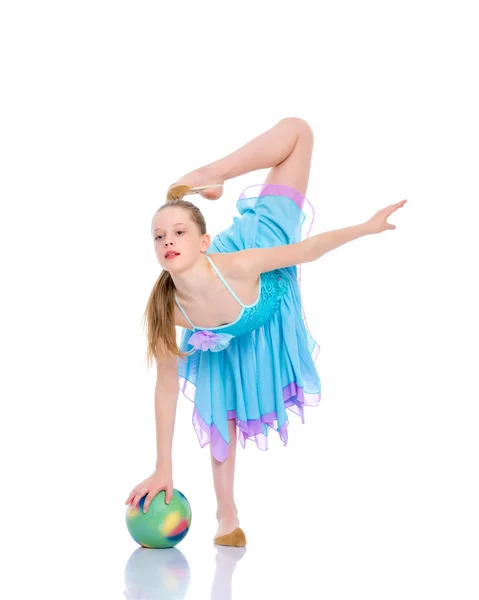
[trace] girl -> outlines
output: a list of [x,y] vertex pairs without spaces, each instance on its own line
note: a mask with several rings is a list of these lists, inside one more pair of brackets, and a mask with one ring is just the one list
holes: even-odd
[[[299,415],[304,423],[303,405],[316,406],[320,399],[321,384],[314,363],[319,348],[308,331],[301,303],[297,265],[316,260],[327,252],[362,236],[395,229],[386,219],[407,200],[388,206],[363,223],[301,239],[302,228],[313,146],[313,133],[307,122],[298,118],[286,118],[228,156],[187,174],[169,188],[166,202],[154,215],[151,228],[156,256],[163,270],[152,290],[145,312],[148,329],[148,364],[155,358],[157,369],[155,400],[157,458],[155,471],[132,490],[125,503],[147,511],[150,503],[160,490],[165,490],[165,501],[170,503],[173,487],[171,451],[177,401],[179,391],[194,402],[193,422],[201,447],[210,444],[212,470],[217,503],[218,529],[213,541],[219,545],[246,546],[246,537],[240,526],[233,491],[237,437],[244,448],[246,439],[254,440],[259,448],[266,449],[269,428],[278,432],[283,444],[287,444],[287,409]],[[247,188],[236,203],[241,217],[234,217],[232,225],[211,240],[202,214],[196,206],[181,198],[194,192],[209,200],[220,199],[225,181],[248,172],[272,166],[264,184]],[[179,348],[176,343],[175,326],[184,328]]]

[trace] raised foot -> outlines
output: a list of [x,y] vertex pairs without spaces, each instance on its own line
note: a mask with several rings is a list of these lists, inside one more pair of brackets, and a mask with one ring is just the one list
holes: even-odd
[[176,199],[180,199],[187,195],[197,193],[206,199],[213,200],[217,200],[222,196],[223,190],[224,179],[218,176],[199,169],[184,176],[170,186],[167,193],[167,200]]

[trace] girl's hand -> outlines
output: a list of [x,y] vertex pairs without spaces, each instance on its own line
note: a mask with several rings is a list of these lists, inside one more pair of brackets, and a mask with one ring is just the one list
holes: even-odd
[[387,222],[388,217],[394,212],[405,204],[407,201],[406,199],[394,204],[390,205],[380,210],[369,220],[365,224],[367,228],[368,233],[379,233],[386,230],[392,230],[396,229],[396,226]]
[[147,478],[133,489],[124,504],[131,504],[131,508],[137,508],[139,501],[146,495],[143,512],[146,513],[153,499],[161,490],[165,490],[165,500],[166,504],[170,504],[173,493],[173,483],[171,471],[156,469],[154,473]]

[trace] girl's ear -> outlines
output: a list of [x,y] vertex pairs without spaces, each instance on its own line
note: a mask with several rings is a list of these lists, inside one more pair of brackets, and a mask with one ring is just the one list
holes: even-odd
[[211,243],[211,238],[209,234],[205,234],[203,237],[203,239],[201,245],[201,251],[204,252],[208,249]]

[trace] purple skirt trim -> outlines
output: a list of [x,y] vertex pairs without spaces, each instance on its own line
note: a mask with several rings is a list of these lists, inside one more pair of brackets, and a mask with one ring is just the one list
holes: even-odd
[[306,199],[304,195],[296,189],[282,184],[255,184],[250,186],[249,186],[243,191],[239,197],[240,200],[248,198],[251,195],[244,193],[251,188],[259,188],[259,192],[254,194],[254,197],[261,197],[271,195],[286,196],[295,202],[301,210]]
[[[276,411],[264,415],[259,418],[246,421],[238,419],[235,410],[228,410],[226,419],[236,419],[236,425],[238,429],[238,439],[244,449],[247,438],[255,441],[258,448],[262,450],[268,450],[267,436],[264,432],[264,426],[278,432],[283,445],[287,446],[288,436],[287,428],[289,420],[278,428],[278,420]],[[214,423],[208,425],[203,419],[195,406],[193,411],[192,422],[200,444],[202,448],[211,442],[211,453],[218,461],[222,462],[228,457],[229,445],[222,437]],[[305,423],[303,406],[317,406],[321,397],[321,393],[304,395],[303,388],[297,386],[296,382],[292,382],[283,388],[284,407],[300,416],[303,424]],[[194,384],[180,377],[180,390],[190,400],[194,403]]]

